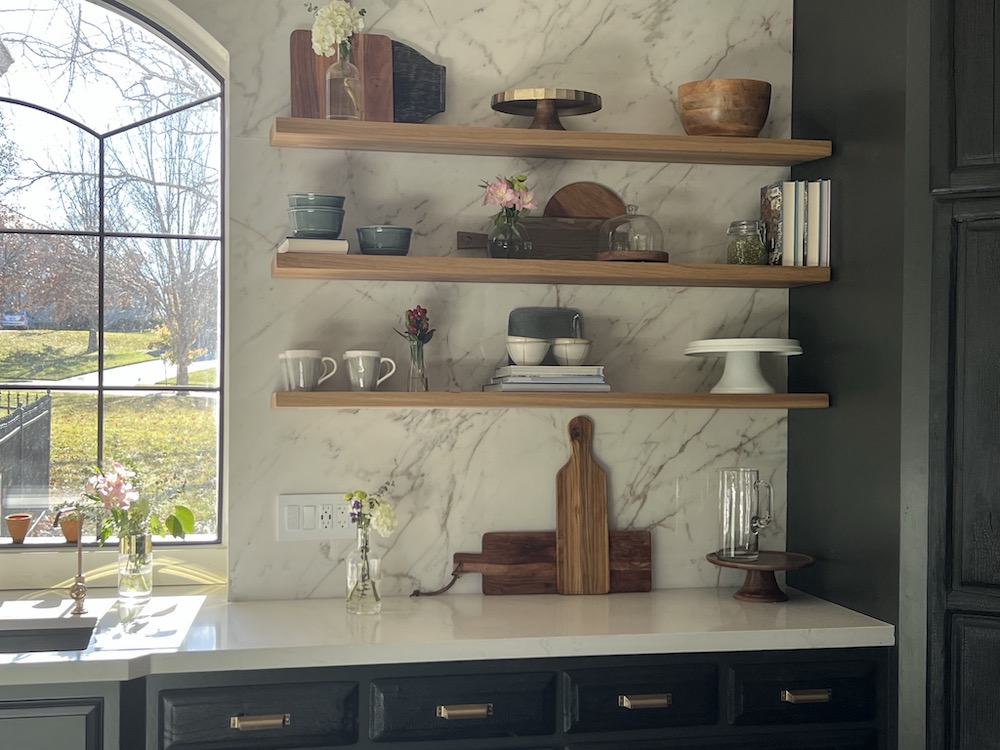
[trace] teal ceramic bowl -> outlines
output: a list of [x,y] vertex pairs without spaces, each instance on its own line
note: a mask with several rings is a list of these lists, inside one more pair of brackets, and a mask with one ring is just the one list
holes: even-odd
[[305,207],[304,208],[326,207],[344,209],[345,196],[311,193],[294,193],[287,195],[289,208]]
[[307,208],[288,208],[289,224],[291,229],[296,236],[308,237],[339,238],[342,228],[345,211],[337,208],[325,207]]
[[379,255],[404,255],[408,254],[412,230],[411,228],[388,225],[374,225],[357,228],[359,243],[359,249],[362,254]]

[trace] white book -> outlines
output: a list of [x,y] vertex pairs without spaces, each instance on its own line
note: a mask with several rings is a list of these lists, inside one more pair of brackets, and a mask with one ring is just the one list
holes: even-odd
[[807,182],[807,209],[808,215],[806,229],[806,245],[805,266],[820,266],[819,260],[820,238],[822,230],[821,225],[821,184],[819,180]]
[[505,365],[495,368],[494,377],[499,378],[511,376],[567,376],[589,375],[604,376],[604,365],[579,366],[537,365],[533,366],[523,365]]
[[796,266],[795,259],[796,194],[795,181],[782,181],[782,211],[781,215],[782,259],[782,266]]
[[830,267],[831,211],[831,183],[829,179],[820,180],[821,184],[821,204],[820,219],[821,229],[820,233],[819,266]]
[[795,259],[794,266],[805,266],[805,240],[808,216],[806,187],[804,181],[795,181],[795,203],[796,207],[795,212],[795,240],[794,255]]
[[285,237],[276,249],[278,253],[292,252],[313,253],[347,254],[349,249],[349,241],[344,239],[309,238],[296,237]]
[[490,383],[534,383],[547,384],[570,383],[604,383],[604,378],[600,375],[566,375],[562,376],[552,375],[535,376],[529,375],[521,375],[519,376],[513,376],[493,377]]
[[611,390],[610,385],[605,383],[509,383],[508,382],[483,385],[483,391],[490,392],[607,392]]

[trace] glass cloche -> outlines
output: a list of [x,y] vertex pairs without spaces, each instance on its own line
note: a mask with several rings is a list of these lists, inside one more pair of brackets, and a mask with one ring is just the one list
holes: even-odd
[[601,249],[605,251],[663,252],[663,235],[659,224],[649,216],[639,214],[637,205],[629,204],[626,208],[626,214],[609,219],[601,225]]

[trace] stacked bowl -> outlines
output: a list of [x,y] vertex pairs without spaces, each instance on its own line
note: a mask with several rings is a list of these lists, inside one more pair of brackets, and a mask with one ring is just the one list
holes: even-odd
[[288,193],[288,215],[290,228],[294,237],[338,239],[342,229],[345,212],[344,207],[345,196],[330,195],[315,193]]

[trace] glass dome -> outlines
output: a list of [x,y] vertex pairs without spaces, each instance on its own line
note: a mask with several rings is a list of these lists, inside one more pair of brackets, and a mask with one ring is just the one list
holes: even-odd
[[659,224],[649,216],[638,214],[638,206],[631,204],[626,207],[626,214],[606,220],[601,228],[601,249],[605,251],[663,252],[663,235]]

